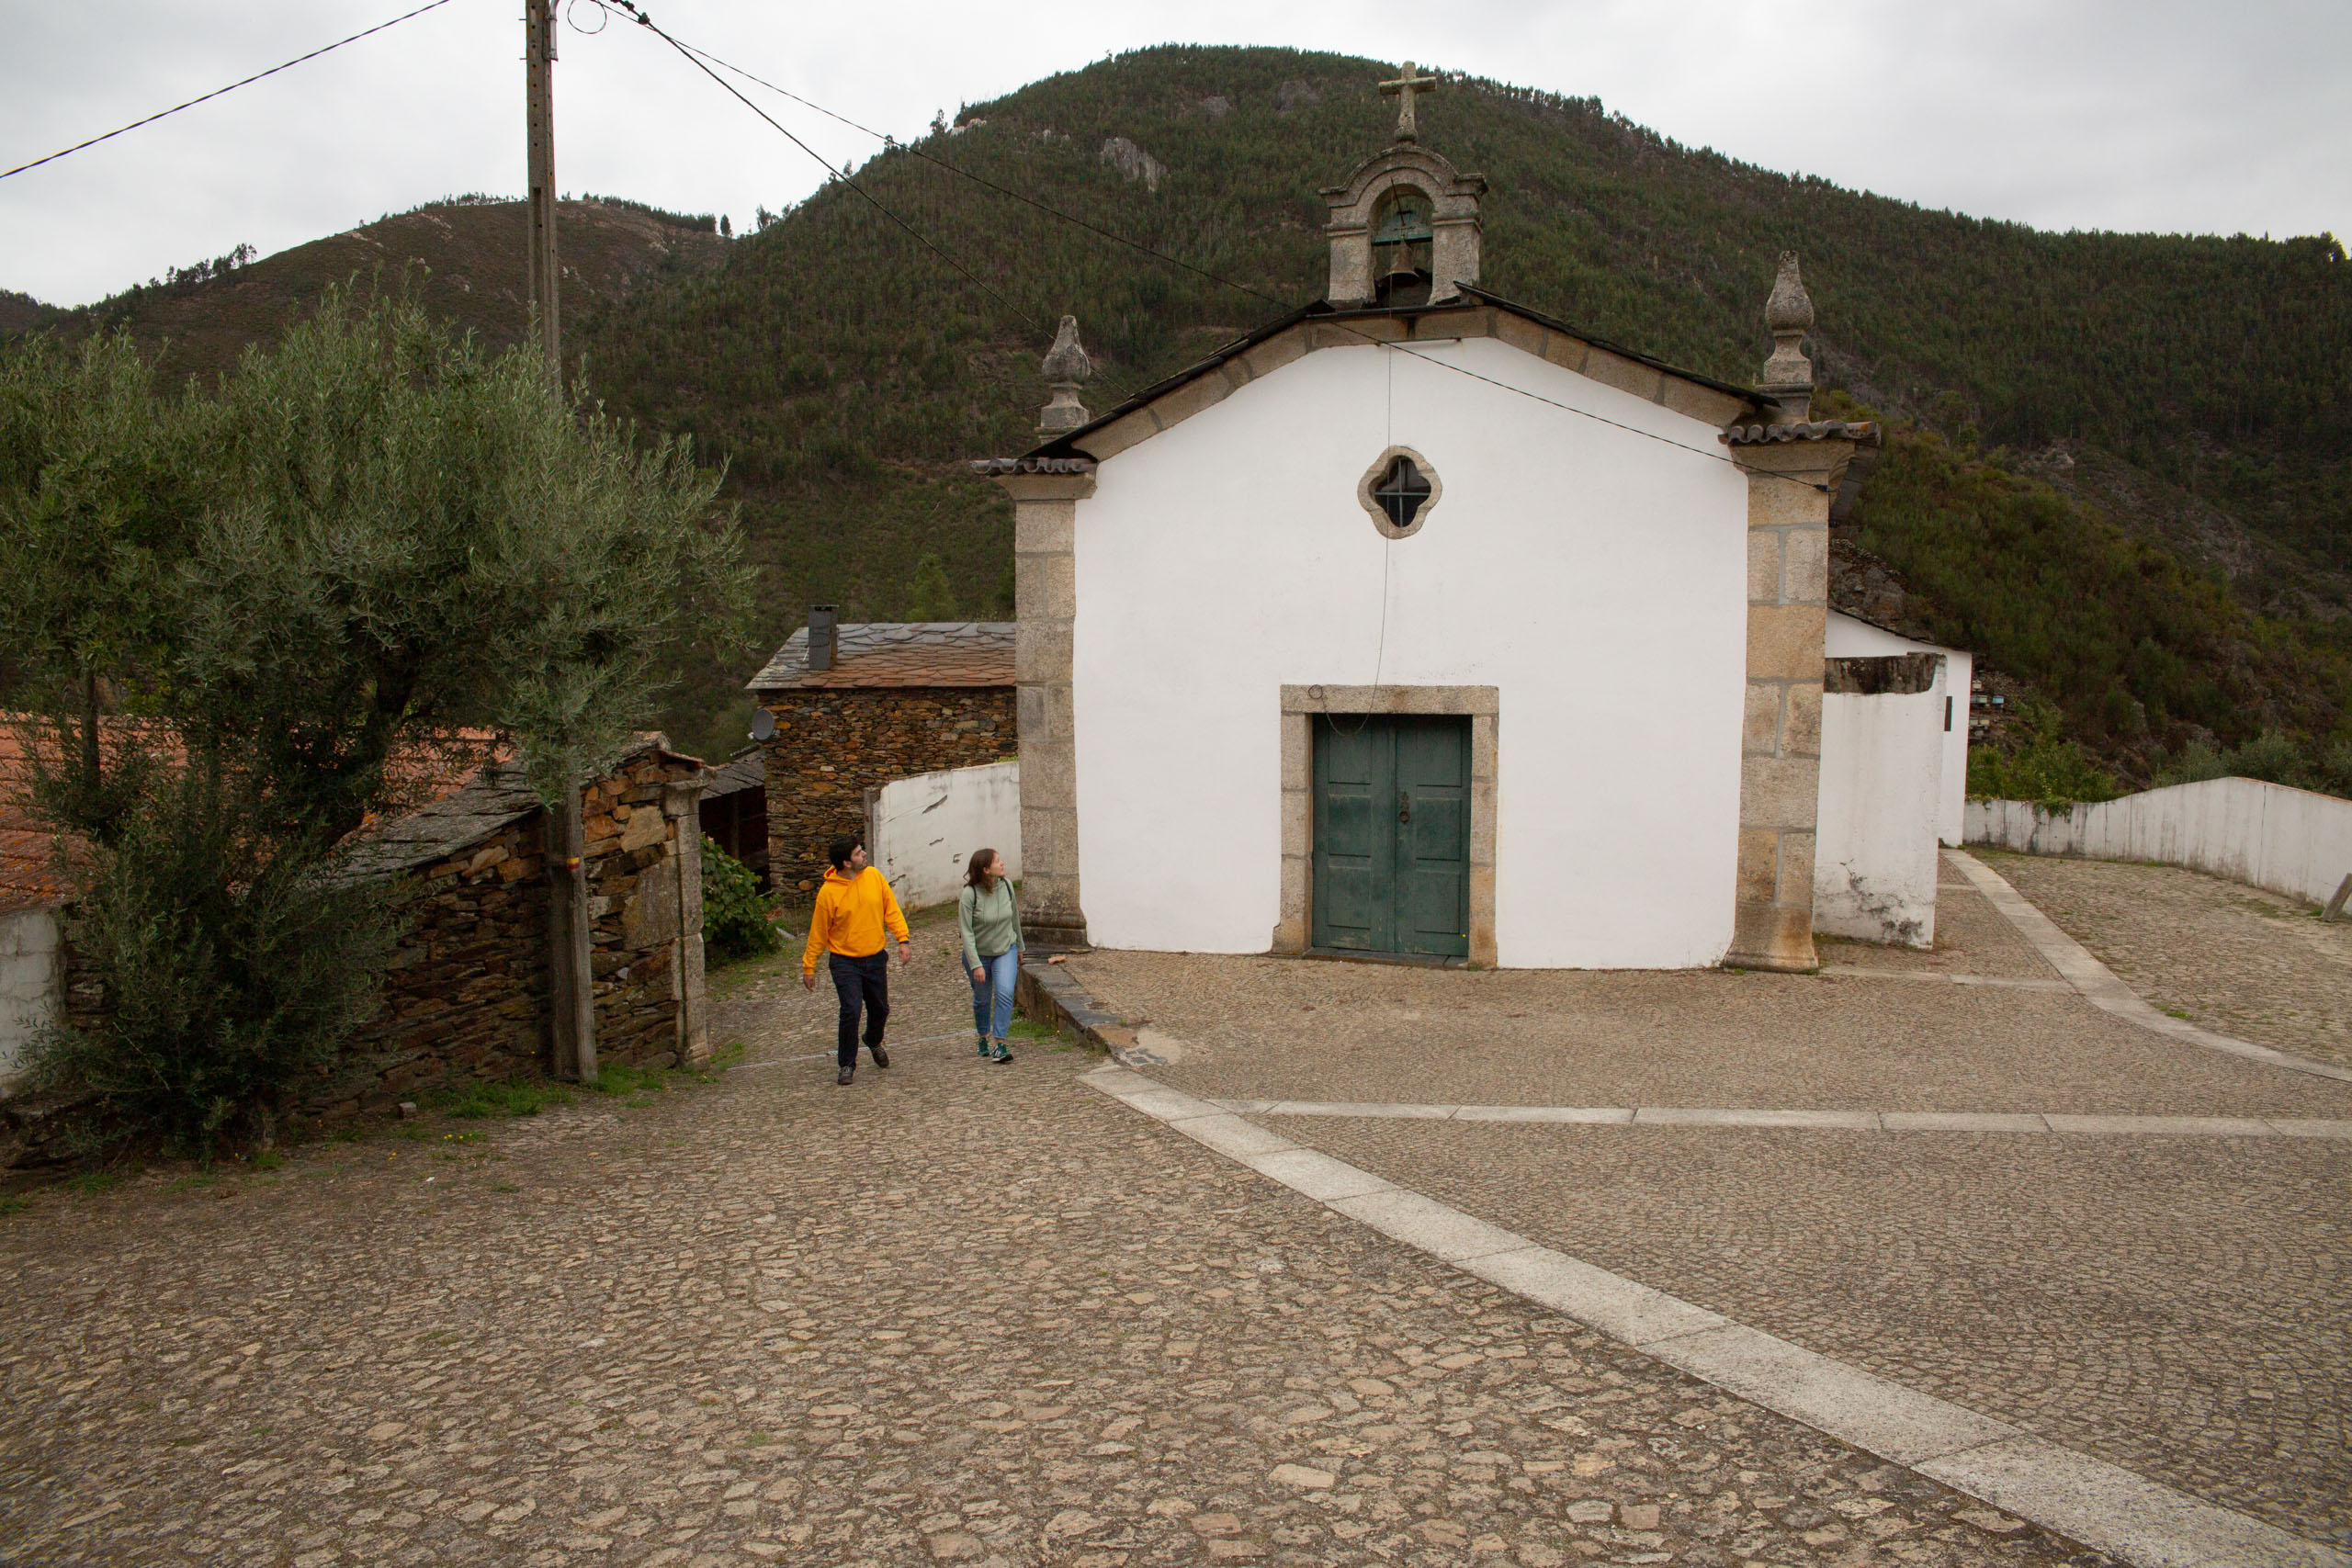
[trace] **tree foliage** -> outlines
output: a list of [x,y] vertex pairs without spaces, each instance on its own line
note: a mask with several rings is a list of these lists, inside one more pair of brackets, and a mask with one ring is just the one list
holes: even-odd
[[782,944],[752,872],[706,835],[701,841],[703,932],[709,954],[722,963],[776,952]]
[[332,849],[375,809],[398,804],[394,753],[472,728],[511,742],[545,800],[616,756],[651,715],[663,668],[690,637],[733,644],[744,589],[735,531],[684,439],[642,443],[592,403],[552,397],[537,362],[520,351],[490,355],[400,298],[337,299],[210,387],[160,393],[127,337],[27,344],[0,356],[0,636],[10,651],[11,705],[23,710],[36,812],[83,852],[80,948],[105,981],[107,1014],[50,1052],[51,1066],[182,1131],[216,1129],[223,1111],[260,1106],[299,1064],[334,1051],[364,1020],[385,928],[381,909],[364,895],[323,895]]

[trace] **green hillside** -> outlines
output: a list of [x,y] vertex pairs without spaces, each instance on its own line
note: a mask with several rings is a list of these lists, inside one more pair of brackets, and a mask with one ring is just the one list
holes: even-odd
[[[1758,316],[1780,250],[1798,248],[1819,314],[1814,352],[1836,407],[1885,418],[1891,442],[1839,517],[1838,537],[1902,578],[1898,620],[1979,651],[1995,670],[2062,705],[2067,728],[2135,784],[2198,743],[2218,750],[2278,729],[2315,758],[2352,724],[2352,269],[2335,241],[2054,233],[1938,212],[1680,147],[1588,101],[1459,79],[1419,107],[1425,141],[1487,179],[1484,283],[1498,292],[1697,370],[1747,382],[1768,349]],[[610,404],[724,462],[763,575],[761,647],[687,671],[667,722],[679,742],[720,755],[741,743],[746,675],[818,600],[861,617],[1010,614],[1010,510],[962,462],[1024,449],[1046,392],[1035,367],[1058,314],[1074,313],[1100,368],[1086,396],[1097,410],[1321,289],[1323,187],[1387,141],[1395,109],[1374,90],[1391,66],[1328,53],[1169,47],[1113,59],[961,110],[953,129],[877,153],[855,177],[984,288],[838,182],[731,246],[696,220],[613,201],[566,205],[567,346]],[[126,320],[147,342],[174,344],[167,368],[207,369],[299,310],[327,281],[417,259],[432,308],[501,342],[521,332],[522,220],[517,204],[441,203],[206,279],[138,289],[75,320]],[[1172,266],[942,168],[926,154],[1191,265]],[[797,180],[799,152],[745,114],[741,155]],[[0,327],[42,319],[29,300]]]
[[[2135,778],[2193,739],[2231,744],[2271,727],[2322,739],[2352,716],[2343,576],[2352,566],[2352,490],[2342,439],[2352,428],[2352,268],[2335,242],[2053,233],[1937,212],[1682,148],[1585,101],[1466,81],[1422,104],[1423,140],[1487,179],[1486,286],[1695,369],[1748,381],[1768,346],[1758,320],[1779,251],[1799,248],[1820,317],[1815,352],[1827,381],[1904,431],[1864,487],[1846,532],[1910,576],[1917,616],[2062,703],[2075,729]],[[857,171],[870,191],[988,284],[992,299],[838,183],[735,246],[719,270],[623,302],[584,335],[592,378],[616,404],[726,458],[764,571],[765,637],[779,641],[811,600],[840,599],[854,615],[907,614],[923,555],[941,556],[963,615],[1007,610],[1008,511],[959,462],[1023,448],[1045,392],[1034,367],[1059,312],[1074,313],[1101,367],[1088,401],[1101,409],[1278,307],[1117,245],[894,148]],[[966,109],[918,150],[1290,305],[1320,291],[1322,186],[1385,141],[1394,118],[1379,62],[1283,51],[1166,48],[1117,58]],[[2063,449],[2097,456],[2109,489],[2063,493],[2025,470]],[[693,696],[731,723],[741,671],[700,671]],[[2183,497],[2225,538],[2209,560],[2177,536]],[[1155,188],[1104,155],[1123,137],[1163,167]],[[746,116],[750,156],[798,156]]]
[[[312,307],[332,285],[408,287],[431,312],[500,347],[522,340],[527,324],[526,215],[522,201],[463,197],[429,205],[254,260],[249,248],[192,264],[79,310],[57,311],[19,296],[0,296],[0,334],[51,324],[75,331],[122,326],[153,355],[167,382],[190,374],[207,379],[230,367],[246,344],[269,337]],[[622,200],[592,197],[560,204],[559,253],[565,273],[561,309],[575,324],[638,291],[715,267],[729,250],[708,214],[695,218]]]

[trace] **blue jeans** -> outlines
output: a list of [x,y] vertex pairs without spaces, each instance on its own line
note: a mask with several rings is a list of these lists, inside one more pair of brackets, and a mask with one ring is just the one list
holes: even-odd
[[971,981],[976,1033],[983,1037],[999,1040],[1008,1038],[1013,1008],[1013,998],[1018,971],[1020,951],[1017,947],[1003,953],[980,957],[980,966],[987,972],[984,979]]

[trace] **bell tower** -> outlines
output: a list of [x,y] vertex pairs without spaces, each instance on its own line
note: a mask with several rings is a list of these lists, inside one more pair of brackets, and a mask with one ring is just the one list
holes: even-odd
[[1419,144],[1415,98],[1437,88],[1442,78],[1421,74],[1408,62],[1399,78],[1380,85],[1380,92],[1400,99],[1398,125],[1392,144],[1358,165],[1345,185],[1323,190],[1331,213],[1326,230],[1331,257],[1327,302],[1340,308],[1403,307],[1458,299],[1462,284],[1476,284],[1479,274],[1480,231],[1479,202],[1487,183],[1479,175],[1458,175],[1447,159]]

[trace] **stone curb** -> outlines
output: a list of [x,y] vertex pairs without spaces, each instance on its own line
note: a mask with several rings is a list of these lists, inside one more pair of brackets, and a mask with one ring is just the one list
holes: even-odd
[[2153,1032],[2187,1043],[2296,1071],[2352,1083],[2352,1068],[2272,1049],[2210,1031],[2166,1014],[2144,1000],[2085,947],[2066,934],[1995,871],[1962,850],[1943,851],[1975,887],[2080,996],[2101,1010]]
[[1880,1378],[1502,1229],[1317,1150],[1295,1145],[1218,1104],[1171,1089],[1124,1066],[1084,1074],[1088,1085],[1257,1173],[1411,1247],[1599,1330],[1714,1386],[1922,1474],[2066,1538],[2143,1568],[2352,1568],[2352,1557],[2041,1438],[2020,1428]]
[[2352,1139],[2352,1120],[2034,1112],[1899,1111],[1815,1110],[1583,1107],[1237,1100],[1215,1101],[1216,1108],[1244,1116],[1284,1116],[1586,1125],[1764,1128],[1883,1132],[1952,1132],[2031,1134]]

